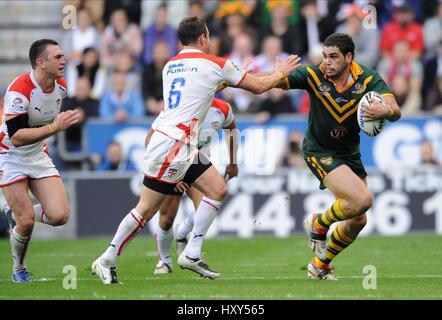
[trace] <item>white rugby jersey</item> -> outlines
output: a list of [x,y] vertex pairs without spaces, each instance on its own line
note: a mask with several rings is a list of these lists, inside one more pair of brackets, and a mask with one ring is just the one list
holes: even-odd
[[62,78],[56,79],[54,89],[50,92],[44,92],[37,82],[33,70],[15,79],[8,88],[5,97],[4,107],[0,137],[0,154],[8,153],[21,155],[36,153],[44,149],[45,141],[41,141],[28,145],[19,147],[15,147],[10,143],[6,122],[6,117],[11,116],[25,114],[27,113],[29,118],[28,123],[30,128],[34,127],[38,127],[52,123],[59,112],[61,107],[62,99],[66,97],[67,93],[66,81]]
[[234,115],[232,110],[230,104],[220,99],[214,98],[212,103],[207,113],[205,120],[202,125],[198,138],[198,149],[208,158],[210,158],[210,144],[212,140],[218,138],[218,130],[227,128],[231,125],[234,120]]
[[233,85],[238,85],[245,76],[245,72],[239,68],[227,59],[210,55],[202,52],[196,49],[187,49],[181,51],[178,55],[168,61],[163,70],[163,84],[164,110],[158,117],[152,127],[153,129],[170,137],[193,145],[197,144],[196,136],[198,135],[218,86],[223,80]]

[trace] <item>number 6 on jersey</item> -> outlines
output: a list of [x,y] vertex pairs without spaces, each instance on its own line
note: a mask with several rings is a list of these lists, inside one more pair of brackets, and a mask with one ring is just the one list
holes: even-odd
[[[178,85],[182,87],[185,85],[185,79],[183,78],[178,78],[174,79],[171,85],[171,90],[170,88],[168,102],[169,109],[174,109],[178,107],[180,102],[181,94],[180,90],[176,90],[175,86]],[[175,97],[175,101],[173,101],[173,97]]]

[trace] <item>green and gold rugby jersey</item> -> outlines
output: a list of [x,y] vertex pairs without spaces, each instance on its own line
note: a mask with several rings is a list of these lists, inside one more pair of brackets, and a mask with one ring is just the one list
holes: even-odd
[[376,71],[353,61],[351,67],[351,79],[346,87],[341,91],[337,90],[333,81],[329,79],[323,70],[323,64],[312,66],[303,66],[297,69],[285,79],[289,89],[304,89],[309,92],[310,102],[309,122],[303,143],[303,148],[310,152],[326,152],[331,155],[354,155],[359,154],[360,139],[359,134],[360,130],[356,117],[359,100],[369,91],[375,91],[383,96],[392,95],[387,85]]

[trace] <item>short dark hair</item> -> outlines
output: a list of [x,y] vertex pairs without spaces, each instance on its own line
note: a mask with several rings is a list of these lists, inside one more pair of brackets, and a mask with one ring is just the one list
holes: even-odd
[[337,47],[344,56],[348,53],[352,53],[352,56],[354,60],[355,52],[354,54],[355,49],[355,45],[353,40],[350,35],[349,35],[345,33],[334,33],[325,39],[324,43],[324,47]]
[[191,17],[185,18],[180,22],[178,30],[178,34],[182,45],[188,45],[197,42],[198,38],[202,35],[207,35],[207,27],[205,22],[201,19],[195,16],[196,17]]
[[32,68],[35,69],[36,65],[36,60],[42,56],[42,55],[45,51],[48,45],[58,45],[58,44],[55,40],[49,39],[42,39],[35,41],[31,46],[29,52],[29,57],[31,64]]

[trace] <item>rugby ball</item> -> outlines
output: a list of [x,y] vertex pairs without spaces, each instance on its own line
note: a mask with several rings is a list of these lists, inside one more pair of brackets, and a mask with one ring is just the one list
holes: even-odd
[[385,125],[385,119],[381,119],[373,121],[365,121],[364,116],[366,107],[370,105],[370,101],[372,100],[384,103],[384,101],[380,94],[374,91],[372,91],[367,93],[363,96],[359,102],[357,112],[357,120],[360,128],[363,132],[369,136],[375,136],[380,133],[383,129]]

